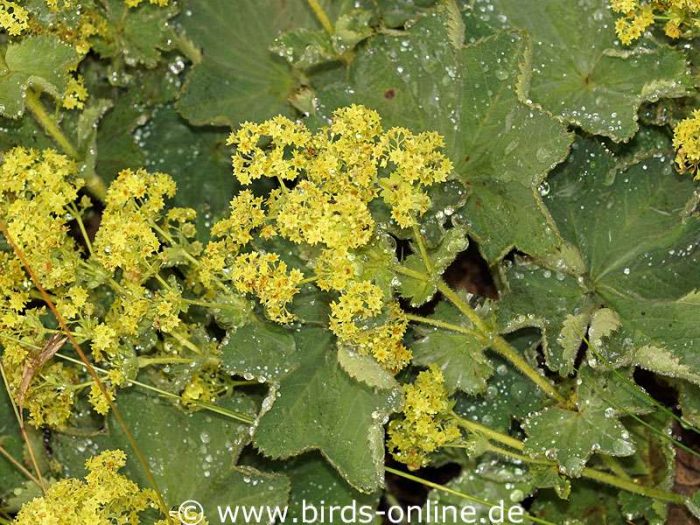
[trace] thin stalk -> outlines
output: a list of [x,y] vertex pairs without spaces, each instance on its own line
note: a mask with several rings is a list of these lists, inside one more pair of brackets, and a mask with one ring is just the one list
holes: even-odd
[[[214,404],[201,401],[192,401],[193,404],[207,410],[246,424],[250,424],[254,423],[254,419],[246,415],[231,411]],[[126,380],[129,384],[158,394],[163,397],[179,401],[182,399],[178,395],[141,382],[136,380]],[[62,354],[58,353],[54,356],[80,366],[85,367],[83,362]],[[107,374],[107,371],[99,367],[93,366],[96,371],[103,374]]]
[[140,357],[137,359],[139,368],[144,368],[150,366],[158,365],[181,364],[189,364],[193,363],[193,360],[189,358],[179,357],[172,356],[174,357]]
[[[390,467],[385,467],[385,471],[423,485],[436,490],[450,494],[486,507],[493,507],[494,504],[482,499],[448,487]],[[544,525],[556,525],[555,523],[547,521],[525,513],[522,518],[533,523]]]
[[[31,114],[37,122],[58,146],[69,156],[75,160],[80,160],[80,154],[51,115],[49,115],[40,99],[41,93],[31,88],[27,90],[25,102],[28,109]],[[106,196],[107,189],[101,178],[96,175],[86,178],[86,186],[89,191],[98,198],[103,201]]]
[[40,93],[33,89],[28,89],[26,93],[26,105],[32,115],[44,130],[61,149],[68,155],[77,161],[80,155],[77,150],[63,132],[59,125],[47,111],[40,99]]
[[[582,476],[623,490],[669,503],[684,504],[687,499],[682,495],[640,485],[632,479],[625,475],[627,479],[591,468],[585,467],[582,472]],[[493,440],[522,452],[525,447],[524,443],[516,439],[460,417],[456,416],[459,424],[465,428],[473,427],[475,431]],[[503,449],[494,445],[489,445],[490,451],[527,463],[546,464],[558,467],[556,462],[527,456],[514,451]]]
[[520,451],[524,450],[524,445],[522,441],[507,435],[503,434],[483,425],[454,414],[457,424],[471,432],[479,434],[487,438],[505,445]]
[[77,208],[74,203],[70,203],[69,209],[73,215],[77,223],[89,253],[91,256],[94,254],[92,244],[86,229],[79,212]]
[[600,457],[605,467],[618,477],[626,480],[630,480],[632,479],[619,462],[611,456],[603,455]]
[[325,31],[331,35],[335,33],[334,27],[328,16],[318,0],[306,0],[309,6]]
[[[492,332],[473,308],[465,301],[441,279],[436,284],[438,289],[446,299],[452,303],[473,325],[476,333],[487,341],[491,349],[506,359],[550,397],[559,403],[566,404],[566,400],[549,381],[526,361],[519,352],[502,337]],[[397,272],[407,276],[425,281],[431,280],[428,275],[403,267],[397,267]]]
[[81,346],[70,331],[67,322],[63,316],[57,309],[49,295],[41,283],[23,251],[15,242],[4,223],[0,223],[0,231],[20,261],[30,277],[34,285],[41,294],[47,306],[52,313],[76,352],[85,366],[87,372],[92,377],[108,404],[117,423],[127,439],[142,468],[150,486],[154,490],[159,508],[168,521],[169,509],[164,499],[146,458],[129,429],[121,413],[98,374],[88,359]]
[[38,486],[41,488],[42,492],[45,492],[46,488],[46,484],[44,480],[35,454],[24,425],[24,419],[18,408],[12,395],[8,380],[2,363],[0,361],[0,374],[14,413],[20,430],[21,435],[26,446],[32,467],[39,482]]
[[471,336],[480,338],[482,336],[474,330],[458,325],[436,319],[429,318],[413,314],[409,314],[405,314],[407,320],[449,330]]
[[41,482],[33,475],[0,444],[0,454],[9,462],[21,473],[40,488],[42,488]]
[[553,399],[562,404],[567,404],[567,401],[549,381],[546,377],[541,374],[535,369],[524,359],[519,351],[510,344],[501,336],[496,336],[491,343],[491,349],[506,359],[517,368],[520,372],[526,376],[542,390],[546,394]]
[[427,271],[430,276],[434,275],[434,266],[429,256],[425,245],[424,238],[417,225],[414,224],[412,228],[413,236],[414,240],[418,247],[421,258]]

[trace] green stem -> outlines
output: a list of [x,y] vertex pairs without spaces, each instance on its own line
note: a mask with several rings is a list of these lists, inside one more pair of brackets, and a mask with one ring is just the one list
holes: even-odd
[[2,362],[0,362],[0,375],[9,400],[16,418],[19,429],[26,447],[27,452],[31,462],[32,467],[39,483],[38,485],[44,493],[47,486],[43,477],[31,442],[25,429],[23,416],[18,407],[11,392],[10,385]]
[[449,330],[475,337],[482,337],[479,333],[474,330],[458,325],[440,320],[407,313],[405,315],[408,320],[415,322]]
[[42,486],[38,479],[33,475],[16,459],[3,447],[0,444],[0,454],[18,470],[22,474],[28,479],[41,488]]
[[189,364],[194,363],[192,359],[180,357],[138,357],[138,364],[139,368],[144,368],[150,366],[157,365],[180,364]]
[[[482,499],[448,487],[390,467],[386,466],[385,471],[436,490],[450,494],[486,507],[493,507],[495,504]],[[544,525],[557,525],[551,522],[541,519],[525,513],[522,518],[533,523]]]
[[522,356],[520,352],[510,344],[502,336],[496,336],[491,343],[491,349],[506,359],[541,389],[545,393],[553,399],[562,404],[568,404],[567,400],[562,396],[546,377],[539,373],[539,371],[531,366]]
[[92,244],[86,229],[79,211],[77,207],[73,202],[69,206],[69,210],[75,219],[81,232],[83,238],[89,253],[91,256],[94,254]]
[[[683,505],[687,499],[682,495],[640,485],[633,480],[625,473],[625,478],[587,467],[582,470],[582,476],[626,491],[666,502]],[[498,432],[479,424],[455,415],[457,423],[467,429],[481,434],[495,441],[520,451],[524,450],[525,446],[523,442],[515,438]],[[488,450],[526,463],[547,464],[558,468],[557,462],[530,457],[513,451],[490,445]]]
[[435,273],[433,264],[429,256],[425,245],[424,238],[417,225],[414,224],[412,228],[413,236],[414,240],[418,247],[421,258],[428,273],[431,277]]
[[40,99],[40,93],[32,89],[28,89],[26,93],[26,106],[34,117],[44,130],[52,139],[64,152],[75,160],[78,160],[80,156],[77,150],[63,132],[57,122],[49,115]]
[[326,32],[332,35],[335,31],[333,25],[320,3],[316,0],[306,0],[309,6]]
[[[25,102],[27,107],[34,118],[44,130],[63,151],[65,153],[76,161],[80,161],[80,154],[51,115],[49,115],[40,99],[41,93],[31,88],[27,90]],[[107,189],[101,178],[95,174],[86,179],[86,186],[89,191],[99,199],[103,201],[106,197]]]
[[184,347],[199,355],[202,355],[202,351],[197,346],[184,336],[176,332],[170,332],[169,335],[179,342]]
[[519,440],[510,436],[500,433],[483,425],[467,419],[455,414],[453,414],[458,425],[459,425],[471,432],[479,434],[487,438],[518,450],[524,450],[524,444]]
[[[527,377],[549,396],[558,402],[565,404],[566,400],[549,381],[527,362],[518,351],[503,338],[493,332],[483,321],[476,311],[441,279],[436,283],[438,289],[446,299],[452,303],[472,324],[475,328],[476,333],[487,340],[491,349],[506,359],[522,373]],[[429,281],[430,277],[420,272],[403,267],[397,267],[397,272],[424,281]]]
[[633,480],[627,480],[621,479],[613,475],[589,468],[584,468],[582,472],[583,477],[633,493],[661,501],[681,505],[685,505],[686,501],[686,497],[680,494],[669,492],[640,485]]
[[476,329],[486,336],[491,336],[491,330],[486,325],[476,311],[442,280],[437,283],[437,288],[445,298],[449,301],[473,324]]
[[[237,421],[247,424],[253,424],[255,419],[249,416],[228,410],[215,404],[202,401],[191,401],[191,403],[201,408],[224,416]],[[178,395],[135,380],[127,380],[127,383],[158,394],[164,397],[179,401],[182,399]],[[72,358],[57,352],[56,357],[80,366],[85,368],[85,364],[81,361]],[[102,374],[107,374],[107,370],[92,365],[94,370]]]

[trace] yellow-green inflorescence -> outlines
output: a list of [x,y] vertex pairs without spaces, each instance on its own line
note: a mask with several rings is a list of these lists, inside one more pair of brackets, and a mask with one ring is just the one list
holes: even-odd
[[616,22],[615,27],[618,37],[623,44],[629,44],[639,39],[649,27],[658,20],[663,22],[664,31],[667,36],[673,39],[696,36],[700,30],[700,0],[611,0],[612,10],[620,15]]
[[679,122],[674,129],[674,133],[673,144],[677,151],[675,161],[680,172],[694,174],[696,179],[700,179],[700,109],[697,109],[692,112],[691,116]]
[[428,369],[419,373],[414,383],[404,386],[404,398],[403,417],[392,421],[388,427],[389,438],[388,447],[395,459],[407,465],[413,471],[429,464],[429,456],[440,448],[452,443],[460,441],[462,435],[452,413],[452,402],[445,387],[442,371],[436,366],[432,366]]
[[[198,242],[194,209],[166,207],[177,188],[169,175],[138,170],[122,170],[109,187],[98,227],[75,162],[51,149],[40,151],[18,147],[6,152],[0,165],[0,216],[12,242],[19,248],[75,337],[99,368],[110,398],[144,369],[159,373],[159,385],[178,394],[186,405],[213,401],[236,382],[220,369],[220,344],[206,328],[213,319],[231,333],[248,320],[255,302],[271,323],[299,323],[291,303],[304,286],[315,286],[331,295],[328,324],[342,346],[372,357],[388,371],[395,373],[409,363],[412,355],[402,342],[409,322],[386,282],[375,281],[374,272],[362,269],[364,251],[386,239],[387,215],[398,229],[415,227],[431,204],[426,189],[447,179],[453,166],[441,152],[442,138],[433,132],[414,133],[402,128],[383,129],[377,112],[357,105],[336,110],[328,125],[313,132],[301,123],[278,116],[260,124],[246,123],[231,135],[234,174],[244,186],[264,177],[271,180],[275,189],[256,192],[257,185],[243,188],[232,200],[228,214],[212,226],[209,243]],[[64,427],[68,423],[76,400],[83,394],[100,414],[107,414],[110,404],[81,366],[71,361],[67,346],[42,362],[42,351],[60,331],[40,292],[8,244],[0,252],[0,340],[3,368],[13,393],[36,426]],[[299,257],[287,259],[291,249]],[[380,223],[375,210],[382,207]]]
[[84,479],[69,478],[56,482],[49,486],[44,495],[28,502],[21,509],[13,525],[65,525],[88,524],[100,525],[117,524],[140,524],[140,514],[147,509],[157,507],[155,494],[150,490],[140,489],[138,485],[118,472],[126,463],[126,456],[121,450],[110,450],[88,459],[86,465],[87,473]]

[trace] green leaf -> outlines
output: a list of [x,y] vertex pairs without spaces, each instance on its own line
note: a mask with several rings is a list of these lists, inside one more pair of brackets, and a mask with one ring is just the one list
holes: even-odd
[[[440,517],[440,523],[451,524],[473,523],[506,524],[523,523],[524,511],[513,509],[531,494],[534,488],[526,471],[521,467],[498,460],[492,460],[476,466],[467,466],[459,476],[446,484],[448,488],[488,502],[492,506],[488,506],[451,494],[435,489],[429,492],[427,505],[423,508],[432,517],[420,523],[433,523],[432,518],[436,515]],[[461,512],[466,512],[465,519],[461,519]],[[509,519],[509,510],[513,519]],[[456,513],[449,509],[455,508]]]
[[168,21],[178,12],[172,5],[161,7],[144,3],[136,8],[130,8],[121,0],[105,0],[103,4],[108,29],[107,34],[94,42],[94,48],[102,57],[123,59],[128,66],[136,66],[141,64],[149,68],[156,68],[162,52],[171,49],[175,34]]
[[[672,431],[673,419],[658,411],[642,418],[645,424],[637,420],[629,421],[627,425],[637,446],[638,453],[633,456],[621,459],[620,464],[637,482],[645,486],[669,491],[673,489],[675,474],[675,451],[673,443],[668,438]],[[666,521],[668,506],[665,502],[624,491],[619,493],[619,499],[621,510],[626,516],[636,518],[645,518],[650,525],[663,525]]]
[[3,61],[0,57],[0,115],[16,119],[22,115],[25,109],[25,93],[30,87],[49,94],[55,98],[61,98],[70,78],[69,72],[75,68],[79,60],[77,52],[70,46],[62,42],[54,36],[29,36],[16,43],[8,44]]
[[484,355],[484,351],[488,346],[485,342],[476,337],[435,328],[431,329],[421,330],[423,337],[410,346],[414,357],[413,361],[415,365],[426,366],[437,364],[443,372],[446,387],[451,391],[460,390],[468,394],[475,394],[482,393],[487,388],[487,380],[493,375],[493,368],[488,358]]
[[271,458],[288,458],[316,448],[352,486],[364,492],[371,492],[383,486],[384,434],[383,425],[390,414],[397,409],[400,397],[398,390],[377,391],[350,378],[338,364],[333,340],[327,332],[315,329],[305,329],[299,337],[300,366],[281,379],[279,391],[270,393],[274,402],[271,408],[261,416],[254,439],[257,449]]
[[609,415],[622,416],[630,414],[647,414],[655,410],[656,406],[653,399],[639,386],[633,381],[631,368],[626,374],[623,370],[603,371],[596,371],[588,366],[582,365],[579,371],[577,381],[577,403],[588,410],[602,411]]
[[611,12],[607,0],[587,0],[573,4],[552,0],[542,0],[531,4],[516,0],[492,0],[495,10],[487,15],[507,21],[507,25],[527,31],[533,43],[532,50],[529,97],[545,109],[590,133],[607,136],[616,141],[624,141],[632,137],[638,129],[637,112],[642,102],[667,97],[683,96],[691,86],[683,52],[647,41],[633,48],[617,46],[614,28],[616,15]]
[[170,174],[177,184],[178,191],[173,201],[174,206],[195,208],[198,213],[197,225],[200,239],[207,240],[210,226],[227,212],[234,190],[234,179],[231,169],[229,152],[225,146],[226,137],[224,133],[210,128],[195,128],[189,125],[169,106],[155,111],[153,118],[141,129],[142,147],[145,157],[145,166],[152,171],[161,171]]
[[[463,228],[452,228],[445,232],[440,242],[435,248],[427,250],[427,254],[433,267],[432,279],[423,280],[404,275],[401,277],[400,292],[403,297],[410,299],[412,306],[418,306],[430,300],[437,291],[437,284],[439,277],[455,259],[459,253],[467,249],[469,241]],[[408,256],[402,264],[410,269],[427,275],[428,273],[422,258],[414,241],[412,245],[414,253]]]
[[179,112],[192,123],[236,126],[239,122],[262,120],[277,114],[294,114],[287,100],[300,84],[282,58],[273,54],[269,49],[279,34],[289,29],[303,27],[318,28],[306,2],[289,2],[285,0],[238,0],[234,7],[229,0],[190,0],[183,3],[182,14],[179,19],[187,34],[203,52],[203,60],[191,69],[178,104]]
[[39,149],[55,147],[51,140],[39,126],[37,122],[29,115],[26,114],[17,119],[0,118],[0,128],[4,131],[0,136],[0,150],[8,150],[19,145]]
[[543,345],[547,366],[563,375],[573,373],[574,361],[582,340],[585,335],[589,320],[595,305],[592,299],[576,277],[541,267],[523,260],[506,268],[505,274],[508,284],[508,290],[498,304],[497,317],[502,331],[510,332],[529,326],[534,326],[541,330],[543,337]]
[[275,53],[289,62],[292,66],[304,69],[311,68],[338,58],[329,34],[324,30],[311,30],[306,28],[302,28],[286,32],[276,39],[270,49]]
[[[540,410],[545,406],[547,400],[543,393],[525,376],[500,357],[496,356],[492,361],[495,372],[490,378],[485,392],[477,397],[471,396],[458,392],[456,396],[455,411],[462,416],[479,422],[495,430],[506,433],[511,429],[514,419],[521,419],[533,411]],[[538,346],[539,338],[533,330],[524,330],[515,334],[511,334],[507,338],[510,343],[527,355],[531,353],[532,348]]]
[[296,351],[296,343],[291,331],[271,323],[252,318],[247,324],[228,334],[221,346],[222,367],[230,374],[241,375],[247,378],[257,378],[260,382],[271,381],[277,381],[298,365],[299,358]]
[[609,417],[605,412],[593,409],[588,409],[584,406],[577,412],[554,407],[548,408],[527,418],[523,426],[528,436],[525,442],[527,452],[534,456],[544,456],[559,463],[561,471],[568,475],[575,477],[579,476],[593,451],[615,456],[627,456],[633,454],[635,450],[634,444],[624,426],[615,417]]
[[[347,523],[356,523],[364,516],[358,511],[361,507],[366,506],[372,509],[376,508],[379,502],[380,493],[365,494],[354,489],[318,454],[306,454],[297,458],[278,464],[277,471],[289,477],[291,482],[291,490],[287,521],[303,523],[303,506],[319,509],[324,508],[325,513],[322,518],[319,511],[314,523],[338,523],[338,514],[332,517],[328,515],[328,505],[358,509],[354,515],[347,509],[341,519]],[[313,518],[311,511],[307,511],[307,518]]]
[[548,170],[566,156],[571,138],[562,125],[544,113],[519,101],[521,69],[526,63],[527,41],[517,33],[504,32],[466,47],[454,47],[450,38],[450,18],[444,8],[440,7],[425,15],[400,36],[381,35],[373,38],[359,50],[347,73],[347,79],[319,87],[320,110],[327,112],[336,107],[357,103],[377,109],[383,117],[385,126],[404,126],[416,130],[434,130],[445,136],[447,153],[455,165],[456,175],[470,193],[466,206],[459,215],[479,244],[488,261],[495,261],[514,246],[528,253],[542,255],[556,250],[559,244],[557,232],[541,200],[538,189]]
[[[282,477],[246,472],[234,469],[236,457],[250,439],[249,426],[220,415],[206,412],[187,413],[171,404],[136,390],[126,390],[116,398],[127,426],[147,460],[167,504],[173,506],[192,499],[200,502],[205,508],[213,511],[216,505],[229,505],[243,501],[253,504],[285,504],[288,482]],[[121,449],[127,453],[129,460],[124,472],[142,487],[149,487],[145,475],[120,427],[110,416],[105,434],[88,437],[73,437],[62,434],[55,435],[52,445],[58,459],[64,466],[65,474],[72,477],[84,475],[84,460],[102,450]],[[256,408],[248,398],[236,397],[222,402],[225,408],[253,416]],[[254,483],[246,482],[247,477],[253,478]]]
[[678,382],[679,398],[679,404],[682,410],[683,418],[696,427],[700,427],[700,387],[691,383],[683,382]]
[[[658,373],[700,383],[700,296],[694,291],[700,289],[700,272],[696,271],[700,258],[699,242],[700,220],[689,212],[696,204],[692,180],[675,174],[667,157],[655,157],[641,161],[620,172],[615,171],[615,158],[596,141],[583,139],[578,142],[570,159],[550,178],[551,190],[546,200],[563,236],[580,254],[582,268],[566,268],[566,264],[549,261],[545,263],[565,276],[560,282],[549,268],[538,269],[526,263],[518,263],[507,272],[511,295],[504,296],[505,318],[512,320],[523,316],[521,325],[542,326],[541,319],[559,319],[578,314],[589,304],[602,305],[611,311],[594,314],[591,337],[596,352],[588,358],[595,359],[600,354],[615,365],[638,365]],[[549,303],[558,306],[558,311],[535,299],[535,294],[547,294]],[[546,271],[550,274],[549,283],[542,283]],[[553,335],[545,333],[551,348]]]
[[[24,447],[11,403],[4,386],[0,380],[0,445],[15,459],[23,464],[23,455]],[[25,480],[18,470],[5,458],[0,455],[0,498],[16,487]]]
[[346,346],[340,346],[338,349],[338,362],[342,368],[349,376],[370,386],[379,389],[394,389],[400,387],[394,376],[385,369],[371,356],[359,354]]
[[531,509],[532,514],[542,519],[562,525],[625,525],[629,523],[623,516],[616,502],[617,489],[585,481],[578,481],[574,486],[570,496],[566,501],[554,496],[543,496],[536,499]]

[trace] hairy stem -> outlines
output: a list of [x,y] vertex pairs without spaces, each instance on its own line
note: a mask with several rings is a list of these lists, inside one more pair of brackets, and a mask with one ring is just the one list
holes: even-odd
[[9,462],[21,473],[28,479],[41,488],[42,486],[41,482],[33,475],[17,460],[3,447],[0,444],[0,455],[2,456]]
[[46,489],[46,484],[37,461],[31,441],[30,441],[24,425],[23,415],[19,410],[12,395],[8,379],[2,362],[0,362],[0,375],[2,378],[3,385],[6,391],[12,407],[24,442],[29,456],[30,461],[38,482],[38,485],[41,489],[44,493]]
[[334,34],[334,29],[333,25],[325,11],[321,5],[318,0],[306,0],[309,6],[325,31],[330,34]]
[[[254,418],[243,414],[232,411],[211,403],[195,400],[191,400],[192,404],[209,411],[246,424],[250,424],[254,423]],[[144,390],[151,391],[163,397],[179,401],[182,399],[178,395],[135,380],[126,380],[129,384],[143,389]],[[62,354],[58,353],[54,356],[80,366],[85,367],[83,362]],[[93,365],[94,370],[102,374],[107,374],[108,371]],[[244,384],[250,384],[248,381]]]
[[414,241],[417,244],[421,258],[428,273],[431,277],[434,273],[434,266],[429,256],[425,245],[424,238],[417,226],[413,225],[412,229]]
[[[546,394],[559,403],[566,404],[567,401],[548,380],[536,369],[531,366],[522,356],[518,350],[511,345],[502,337],[487,326],[475,310],[441,279],[435,281],[438,289],[446,299],[450,302],[473,324],[476,335],[482,337],[492,350],[502,356],[533,382]],[[432,281],[431,276],[422,273],[399,265],[395,271],[406,276],[424,281]],[[445,323],[441,327],[453,330],[458,326]],[[425,322],[425,318],[415,316],[417,322]],[[463,328],[459,326],[458,332],[465,333]],[[431,320],[430,324],[441,326]]]
[[[60,126],[46,110],[40,98],[41,93],[33,89],[28,89],[26,93],[26,106],[31,114],[37,122],[58,146],[62,149],[65,154],[78,161],[81,160],[80,155],[76,148],[64,133]],[[104,201],[107,191],[106,186],[100,177],[95,174],[85,179],[87,189],[100,200]]]
[[[582,476],[626,491],[669,503],[684,504],[687,499],[682,495],[644,486],[637,483],[627,475],[619,476],[587,467],[582,470]],[[468,430],[478,433],[491,440],[502,444],[521,452],[525,449],[524,443],[516,438],[503,434],[477,423],[455,415],[457,423]],[[547,464],[558,468],[557,462],[548,460],[530,457],[517,452],[490,445],[488,450],[526,463]]]
[[405,314],[407,319],[414,322],[428,325],[453,331],[475,337],[481,337],[481,334],[472,329],[467,328],[462,326],[436,319],[421,316],[413,314]]
[[[451,488],[419,477],[400,470],[389,467],[385,467],[385,471],[423,485],[430,488],[465,499],[486,507],[493,507],[494,504],[482,499]],[[522,518],[532,523],[544,525],[556,525],[552,522],[550,522],[525,513]]]

